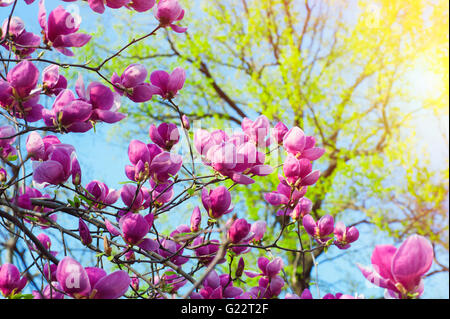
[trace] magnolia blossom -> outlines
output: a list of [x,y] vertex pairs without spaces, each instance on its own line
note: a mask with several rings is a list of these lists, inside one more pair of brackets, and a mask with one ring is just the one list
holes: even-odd
[[335,224],[334,234],[336,239],[334,243],[338,248],[343,249],[347,249],[349,248],[351,243],[355,242],[359,237],[359,233],[355,226],[350,227],[346,227],[344,223],[340,221]]
[[312,216],[308,214],[303,217],[303,225],[307,233],[315,239],[322,244],[326,243],[332,237],[330,237],[334,230],[334,218],[330,215],[326,215],[322,217],[316,222]]
[[132,1],[130,0],[89,0],[88,2],[90,7],[93,11],[101,14],[104,13],[105,9],[105,5],[111,8],[116,9],[120,8],[126,5]]
[[8,30],[8,35],[12,45],[4,42],[3,47],[9,50],[11,49],[18,57],[25,58],[30,56],[36,49],[40,44],[41,40],[39,36],[25,30],[25,25],[22,19],[18,17],[11,17],[11,20],[7,19],[3,22],[1,39],[4,39],[6,36],[6,30]]
[[276,258],[271,261],[264,257],[259,257],[257,264],[262,273],[258,273],[250,272],[246,271],[245,273],[248,277],[252,278],[256,277],[261,276],[257,287],[253,287],[250,291],[251,295],[261,298],[271,298],[280,294],[281,290],[284,285],[284,280],[278,275],[282,268],[283,268],[284,264],[281,258]]
[[372,253],[371,262],[374,270],[362,266],[358,264],[358,266],[365,278],[375,285],[386,289],[385,297],[390,298],[416,298],[421,296],[424,290],[423,279],[424,275],[428,272],[432,264],[434,256],[433,247],[425,237],[417,235],[412,235],[406,239],[398,249],[394,246],[390,245],[377,245]]
[[143,65],[139,64],[130,64],[124,71],[120,77],[115,71],[111,77],[111,81],[114,85],[115,91],[121,95],[125,94],[128,98],[134,102],[139,103],[146,102],[152,99],[153,95],[159,93],[159,89],[154,86],[150,84],[145,82],[148,73],[146,69]]
[[[195,254],[199,260],[199,261],[205,265],[206,265],[210,264],[216,255],[219,249],[219,245],[220,245],[219,241],[214,239],[213,240],[209,240],[209,244],[204,245],[205,241],[205,237],[196,237],[191,245],[195,247]],[[223,258],[219,260],[218,264],[224,263],[226,260],[226,258]]]
[[54,95],[57,96],[62,90],[67,89],[67,80],[64,76],[59,74],[59,65],[50,65],[43,70],[42,75],[42,84],[44,93],[50,96]]
[[171,27],[175,32],[179,33],[183,33],[187,31],[187,28],[181,27],[174,24],[174,23],[183,19],[185,12],[182,8],[178,1],[179,0],[160,0],[155,8],[154,13],[156,18],[160,23],[160,27]]
[[86,197],[95,201],[90,205],[98,208],[102,208],[106,205],[111,205],[115,203],[118,199],[120,195],[120,191],[112,189],[110,190],[106,184],[102,182],[94,180],[87,184],[85,188],[87,190]]
[[149,131],[149,135],[152,141],[157,145],[163,149],[169,151],[174,145],[178,143],[180,138],[180,134],[178,129],[176,125],[172,123],[163,123],[156,127],[155,125],[151,125]]
[[231,195],[227,188],[223,186],[218,187],[209,191],[205,188],[202,189],[201,199],[204,207],[207,211],[208,215],[212,218],[216,219],[221,217],[222,215],[230,213],[234,208],[231,204]]
[[66,294],[77,299],[116,299],[121,297],[125,294],[129,287],[131,280],[127,272],[120,270],[114,272],[108,275],[103,269],[94,267],[83,268],[80,263],[70,257],[66,257],[61,260],[57,267],[56,276],[61,289]]
[[8,263],[6,263],[0,266],[0,290],[4,297],[8,297],[12,295],[20,293],[27,283],[27,279],[25,276],[21,277],[19,271],[16,266]]
[[[46,194],[42,194],[39,190],[26,186],[25,189],[25,193],[20,187],[18,196],[14,198],[13,203],[19,207],[24,209],[41,213],[48,213],[53,210],[44,206],[36,205],[32,204],[32,199],[51,199],[50,195]],[[48,228],[49,223],[56,222],[57,218],[57,214],[52,214],[47,217],[51,220],[50,221],[43,217],[38,217],[36,221],[36,216],[31,216],[25,215],[24,221],[29,222],[38,224],[42,229]]]
[[7,73],[6,81],[0,79],[0,106],[12,114],[19,118],[24,119],[28,122],[35,122],[42,119],[42,112],[43,106],[39,104],[40,95],[39,94],[40,90],[36,88],[39,77],[39,71],[35,65],[30,61],[24,60],[19,63]]
[[48,160],[42,162],[34,161],[33,164],[33,181],[39,186],[46,186],[50,184],[55,185],[63,184],[72,176],[73,180],[80,181],[80,174],[79,165],[76,156],[74,146],[67,144],[52,144],[48,150]]
[[212,270],[204,280],[202,283],[204,287],[197,293],[191,293],[191,299],[222,299],[235,298],[243,293],[243,291],[241,288],[233,287],[233,282],[230,276],[227,274],[218,275],[216,271]]
[[[252,141],[250,136],[244,133],[236,133],[229,137],[223,130],[217,130],[210,132],[203,130],[197,130],[194,135],[194,145],[197,150],[202,156],[204,164],[210,166],[222,175],[230,177],[235,183],[247,185],[255,182],[249,175],[266,176],[274,172],[272,167],[264,164],[265,160],[265,156],[264,152],[259,151],[255,143],[257,143]],[[243,121],[243,126],[250,132],[254,132],[255,128],[248,128]],[[248,133],[254,135],[256,139],[256,133]]]
[[160,95],[163,99],[170,99],[174,98],[177,94],[183,87],[185,82],[186,76],[184,69],[178,67],[173,70],[174,71],[170,74],[165,71],[160,70],[152,72],[150,79],[152,85],[156,88],[155,90],[156,94]]
[[39,22],[44,34],[44,43],[54,48],[58,51],[67,56],[72,56],[75,54],[68,47],[81,47],[88,43],[93,36],[76,32],[80,29],[81,17],[72,15],[61,6],[56,7],[49,15],[47,21],[47,15],[44,0],[40,0],[39,5]]
[[88,103],[92,106],[92,112],[89,118],[89,121],[94,123],[99,121],[111,124],[118,122],[125,118],[126,115],[118,112],[120,105],[120,97],[117,93],[113,93],[110,88],[98,82],[91,82],[86,89],[81,74],[80,74],[76,84],[76,91],[79,99]]
[[13,156],[17,153],[16,148],[12,145],[15,141],[16,138],[13,136],[17,133],[14,127],[7,125],[9,126],[4,126],[0,127],[0,158],[5,158],[6,160],[9,156]]

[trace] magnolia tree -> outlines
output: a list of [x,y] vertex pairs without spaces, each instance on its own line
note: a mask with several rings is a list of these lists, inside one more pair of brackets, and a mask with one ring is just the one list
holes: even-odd
[[[79,32],[81,17],[65,10],[64,1],[48,14],[44,0],[40,0],[36,19],[43,32],[39,35],[26,31],[27,26],[15,11],[18,0],[0,0],[1,10],[11,10],[1,28],[0,102],[2,119],[0,130],[0,212],[2,231],[10,237],[3,245],[7,260],[0,268],[0,290],[5,298],[60,299],[64,298],[91,299],[137,298],[254,299],[272,298],[311,299],[313,294],[306,288],[300,296],[290,293],[285,280],[283,252],[297,252],[301,259],[313,258],[316,249],[348,250],[359,237],[358,229],[326,215],[317,220],[311,215],[312,203],[307,197],[308,191],[320,179],[320,171],[313,169],[314,162],[327,151],[299,127],[287,127],[282,121],[272,126],[267,117],[244,118],[239,130],[195,128],[176,101],[177,95],[182,94],[186,75],[182,65],[170,72],[155,70],[150,73],[142,64],[131,64],[111,74],[105,74],[104,65],[135,44],[149,38],[162,29],[182,34],[188,29],[183,24],[184,9],[176,0],[88,0],[93,15],[116,9],[144,12],[152,10],[158,23],[154,30],[133,40],[95,66],[70,63],[70,57],[77,54],[77,49],[94,40],[91,35]],[[127,98],[133,103],[145,103],[159,98],[178,119],[177,123],[149,123],[149,139],[144,141],[134,139],[129,141],[128,150],[129,163],[119,175],[129,179],[118,191],[97,180],[84,181],[77,150],[84,146],[61,143],[60,138],[66,134],[84,134],[99,125],[118,125],[127,115],[120,112],[120,102]],[[433,247],[424,237],[412,235],[399,246],[381,245],[374,247],[371,260],[372,268],[356,265],[367,280],[384,289],[386,298],[417,298],[424,292],[423,278],[433,263]],[[279,183],[276,189],[264,195],[264,200],[278,208],[278,216],[284,221],[276,239],[270,242],[265,239],[266,221],[248,222],[245,211],[234,210],[233,190],[238,184],[247,187],[270,174],[278,174]],[[162,215],[181,208],[188,200],[194,204],[190,221],[181,221],[168,235],[158,231]],[[285,232],[295,232],[298,238],[298,249],[283,247],[279,241]],[[268,255],[257,260],[257,267],[245,264],[246,256],[257,250],[270,251]],[[60,233],[61,245],[57,251],[52,250],[50,231]],[[344,293],[324,294],[323,299],[361,298]],[[78,72],[78,79],[72,81],[64,76],[61,67]],[[96,262],[87,265],[80,257],[88,251],[95,255]],[[43,58],[52,51],[68,62]],[[78,250],[68,250],[65,244],[69,242],[77,242]],[[42,99],[51,100],[51,109],[39,104]],[[85,78],[96,77],[98,81],[84,83]],[[25,0],[27,5],[35,0]],[[37,65],[47,65],[40,70]]]

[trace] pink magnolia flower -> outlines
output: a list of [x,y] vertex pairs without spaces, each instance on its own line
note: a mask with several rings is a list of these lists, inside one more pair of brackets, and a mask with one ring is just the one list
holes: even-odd
[[39,104],[39,91],[36,87],[39,77],[39,71],[35,65],[30,61],[24,60],[16,65],[16,66],[7,73],[7,81],[0,80],[0,106],[7,110],[11,114],[19,118],[24,119],[28,122],[35,122],[42,119],[42,112],[43,106]]
[[312,171],[312,165],[310,161],[306,158],[298,159],[293,155],[289,154],[286,159],[283,166],[283,171],[285,175],[286,179],[282,181],[284,183],[290,186],[293,186],[297,188],[300,188],[304,186],[310,186],[316,183],[321,175],[319,170]]
[[220,218],[222,215],[230,213],[234,208],[231,204],[231,195],[228,189],[224,186],[219,186],[212,190],[208,190],[205,188],[203,188],[201,196],[202,202],[204,207],[208,213],[209,216],[214,219]]
[[120,195],[120,191],[115,189],[110,190],[106,184],[99,181],[95,180],[87,184],[85,188],[87,190],[86,197],[95,201],[92,204],[93,207],[102,208],[106,205],[111,205],[115,203],[118,199]]
[[[45,248],[45,249],[49,251],[49,253],[55,256],[59,253],[55,251],[50,251],[52,244],[51,240],[49,236],[43,233],[42,233],[35,237],[41,242],[41,243]],[[39,253],[40,253],[40,251],[35,244],[30,244],[30,249]]]
[[277,144],[282,144],[283,142],[284,135],[289,131],[288,127],[283,123],[282,122],[278,122],[272,131],[272,137]]
[[85,222],[84,222],[82,218],[79,218],[79,232],[81,240],[81,241],[83,244],[84,245],[90,245],[92,242],[92,237],[89,229]]
[[270,139],[266,139],[270,129],[270,125],[269,121],[265,115],[260,115],[254,122],[248,118],[244,118],[241,125],[243,132],[249,136],[250,140],[259,146],[266,147],[270,145]]
[[155,6],[156,0],[131,0],[131,2],[126,6],[133,8],[135,11],[140,12],[144,12],[149,10]]
[[117,93],[121,95],[121,96],[125,94],[128,98],[134,102],[139,103],[146,102],[152,99],[153,95],[159,92],[158,88],[150,84],[145,82],[148,73],[146,69],[143,65],[137,64],[130,64],[125,70],[119,78],[118,74],[114,72],[111,78],[111,82],[114,84],[114,88]]
[[26,142],[26,149],[29,157],[33,160],[40,161],[44,161],[48,160],[48,158],[52,150],[51,145],[57,144],[61,144],[60,140],[56,136],[52,135],[48,135],[42,138],[39,133],[35,132],[31,132],[28,136]]
[[167,183],[163,184],[159,183],[155,183],[151,178],[150,180],[150,184],[151,188],[150,189],[151,199],[153,203],[153,205],[158,206],[162,206],[162,205],[171,201],[174,195],[173,184],[173,182],[169,181]]
[[343,249],[347,249],[349,248],[351,243],[355,242],[359,237],[359,233],[355,226],[350,227],[346,227],[344,223],[340,221],[335,224],[334,234],[336,239],[334,243],[338,248]]
[[11,145],[15,142],[16,137],[10,137],[16,135],[16,131],[14,127],[7,125],[8,126],[4,126],[0,127],[0,158],[4,158],[7,159],[8,157],[16,154],[16,148]]
[[131,280],[129,276],[125,271],[119,270],[107,275],[105,271],[100,268],[90,267],[84,268],[77,261],[70,257],[65,257],[58,265],[56,273],[57,280],[62,291],[73,298],[80,299],[117,299],[121,297],[125,294],[129,287]]
[[91,82],[86,89],[81,74],[80,74],[76,84],[76,91],[79,97],[79,99],[88,103],[92,106],[92,112],[88,120],[95,123],[100,121],[101,122],[112,124],[120,121],[126,117],[126,115],[118,112],[120,105],[120,97],[117,93],[113,93],[110,88],[98,82]]
[[4,263],[0,268],[0,291],[2,292],[3,296],[8,297],[20,293],[27,283],[27,279],[24,275],[21,279],[20,273],[16,266],[8,263]]
[[154,280],[155,285],[161,284],[163,288],[164,286],[164,292],[167,289],[168,292],[173,294],[175,293],[187,283],[187,280],[182,276],[173,273],[174,271],[170,269],[170,270],[166,271],[161,277],[155,276],[155,282]]
[[273,167],[264,164],[265,160],[265,154],[259,151],[254,143],[250,141],[250,137],[245,134],[236,133],[229,137],[226,133],[221,130],[217,130],[210,133],[204,130],[198,130],[194,135],[194,145],[197,150],[202,156],[204,164],[210,166],[222,175],[230,177],[235,183],[247,185],[256,182],[247,175],[267,176],[273,172]]
[[[194,249],[196,256],[202,264],[206,265],[210,264],[216,255],[219,249],[219,241],[214,239],[209,241],[207,244],[205,237],[196,237],[191,245],[197,248]],[[224,259],[219,260],[218,264],[224,263],[226,260],[226,258],[222,258]]]
[[40,0],[39,5],[39,22],[44,34],[44,43],[55,48],[58,51],[67,56],[72,56],[75,54],[68,47],[82,47],[90,41],[91,36],[86,34],[77,33],[80,27],[81,19],[79,16],[74,16],[67,11],[61,6],[56,7],[49,15],[47,21],[47,15],[44,0]]
[[172,123],[161,123],[157,128],[153,123],[149,129],[149,134],[150,138],[153,142],[164,150],[169,151],[174,145],[178,143],[180,138],[180,134],[178,129],[176,125]]
[[243,292],[242,288],[233,287],[233,282],[231,278],[228,274],[223,274],[219,276],[215,270],[212,270],[204,280],[202,283],[203,285],[202,289],[197,293],[192,293],[190,297],[193,299],[224,299],[235,298],[241,295]]
[[64,299],[64,295],[61,291],[62,289],[60,285],[57,281],[54,281],[49,284],[48,283],[42,292],[35,290],[32,291],[33,299]]
[[44,121],[47,126],[56,126],[68,132],[72,132],[83,133],[88,131],[94,126],[88,121],[92,114],[92,105],[84,100],[76,99],[72,91],[65,89],[60,92],[54,102],[51,110],[45,109],[42,110]]
[[179,33],[183,33],[187,31],[187,28],[181,27],[174,24],[174,23],[183,19],[185,12],[182,8],[178,1],[179,0],[160,0],[155,8],[154,13],[156,18],[160,23],[160,27],[171,27],[175,32]]
[[254,235],[251,231],[251,224],[250,224],[244,219],[236,219],[232,224],[228,230],[228,238],[232,244],[238,244],[244,242],[249,242],[254,236]]
[[127,184],[122,187],[120,194],[122,200],[127,207],[127,211],[128,210],[136,211],[148,208],[150,204],[149,202],[150,196],[147,188],[141,187],[137,192],[137,186],[128,184]]
[[254,233],[254,235],[253,240],[257,242],[261,241],[262,240],[267,229],[267,225],[265,221],[255,221],[251,226],[250,232]]
[[201,222],[201,212],[198,206],[196,207],[195,207],[191,216],[190,225],[190,230],[191,232],[195,232],[199,231]]
[[257,287],[252,287],[250,294],[259,298],[271,298],[280,294],[281,290],[284,285],[284,280],[278,275],[284,265],[283,260],[279,257],[274,259],[271,261],[264,257],[260,257],[257,262],[258,266],[262,273],[245,272],[246,275],[251,278],[262,276],[259,281]]
[[128,4],[132,0],[88,0],[89,5],[91,9],[95,12],[102,14],[105,10],[105,5],[111,8],[116,9],[120,8]]
[[76,155],[73,146],[66,144],[54,144],[50,146],[48,160],[41,162],[33,161],[33,180],[35,183],[43,185],[44,187],[50,184],[55,185],[63,184],[72,176],[74,167],[77,167]]
[[3,23],[2,29],[3,31],[1,39],[4,39],[6,36],[6,31],[8,28],[8,35],[10,40],[12,44],[12,48],[9,43],[4,43],[3,47],[8,50],[12,50],[18,57],[25,58],[30,56],[36,49],[40,44],[41,40],[39,36],[25,30],[25,25],[22,19],[18,17],[12,17],[9,23],[9,30],[8,27],[8,18]]
[[67,88],[67,80],[64,76],[59,74],[59,66],[55,65],[50,65],[44,69],[42,73],[43,91],[46,95],[52,96],[53,95],[57,96],[61,91]]
[[171,74],[167,73],[166,71],[158,70],[151,73],[150,80],[153,86],[156,87],[155,92],[163,98],[166,99],[173,99],[183,87],[185,82],[186,76],[185,70],[179,67],[176,67]]
[[432,264],[434,256],[433,247],[425,237],[417,235],[412,235],[406,239],[398,249],[391,245],[377,245],[372,253],[371,262],[374,270],[359,265],[357,265],[366,279],[378,286],[386,289],[386,297],[393,298],[416,298],[422,295],[424,289],[423,282],[423,277],[428,271]]
[[165,258],[169,258],[171,262],[178,266],[180,266],[188,262],[189,260],[190,259],[182,255],[184,250],[181,244],[176,242],[169,239],[163,239],[161,242],[161,246],[158,251],[159,254]]
[[[49,213],[52,209],[42,206],[37,205],[33,205],[31,201],[33,199],[49,199],[50,195],[46,194],[42,194],[39,190],[26,186],[25,188],[25,192],[22,191],[22,188],[19,189],[19,195],[13,199],[14,204],[21,208],[38,212],[43,213]],[[36,223],[40,225],[42,229],[48,228],[49,221],[42,217],[38,218],[37,222],[35,221],[36,217],[34,216],[28,216],[33,219],[29,220],[26,215],[24,219],[27,222],[31,222]],[[48,217],[52,221],[57,221],[57,214],[53,214]]]
[[333,234],[334,228],[334,218],[330,215],[326,215],[322,217],[316,222],[312,216],[308,214],[303,217],[303,226],[308,234],[318,241],[319,243],[323,244],[327,242],[327,241],[332,238],[328,237]]
[[128,150],[128,154],[130,161],[132,165],[126,165],[125,170],[126,175],[130,180],[137,181],[143,181],[147,179],[150,175],[150,165],[154,158],[159,154],[163,152],[157,145],[151,144],[146,144],[138,140],[132,140],[129,145]]

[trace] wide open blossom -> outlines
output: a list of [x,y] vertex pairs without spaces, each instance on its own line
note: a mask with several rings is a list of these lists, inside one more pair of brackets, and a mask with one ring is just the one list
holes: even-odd
[[80,100],[87,102],[92,105],[92,113],[88,120],[92,123],[101,122],[112,124],[122,120],[126,117],[126,115],[118,112],[120,105],[120,97],[117,93],[113,93],[110,88],[98,82],[91,82],[86,90],[81,73],[76,83],[76,91]]
[[123,296],[126,292],[131,284],[131,280],[127,272],[120,270],[114,272],[108,275],[103,269],[94,267],[82,267],[80,263],[70,257],[65,257],[58,265],[56,273],[57,280],[63,292],[74,298],[79,299],[117,299]]
[[194,146],[201,155],[204,164],[210,166],[221,175],[230,177],[235,183],[247,185],[254,183],[253,179],[247,175],[267,176],[273,172],[273,168],[268,165],[264,165],[265,159],[265,154],[257,149],[255,143],[251,141],[249,136],[243,133],[236,133],[229,137],[223,130],[216,130],[210,133],[208,131],[199,129],[194,133]]
[[423,277],[429,270],[432,264],[434,256],[433,247],[425,237],[417,235],[412,235],[406,239],[398,249],[394,246],[390,245],[377,245],[372,254],[371,261],[373,270],[362,266],[358,264],[358,266],[365,278],[375,285],[386,289],[385,296],[389,298],[416,298],[421,296],[424,290],[423,281]]
[[12,50],[18,57],[22,58],[26,58],[30,56],[36,49],[40,44],[41,40],[39,36],[25,30],[25,25],[22,19],[18,17],[12,17],[9,23],[9,30],[8,27],[8,18],[3,23],[2,28],[3,34],[1,35],[1,39],[4,39],[6,35],[5,33],[8,28],[8,35],[12,43],[12,44],[6,42],[1,45],[8,50]]
[[43,109],[42,113],[46,126],[56,126],[68,132],[74,132],[83,133],[88,131],[94,126],[88,121],[92,114],[92,105],[85,101],[76,98],[73,92],[67,89],[60,92],[54,102],[51,110]]
[[72,15],[61,6],[56,7],[49,15],[47,21],[47,15],[44,0],[40,0],[39,5],[39,22],[44,34],[44,43],[54,48],[58,51],[67,56],[72,56],[75,54],[68,48],[73,47],[81,47],[88,43],[93,36],[76,32],[80,29],[81,17]]
[[36,88],[39,77],[39,71],[35,65],[30,61],[24,60],[19,63],[7,73],[7,81],[0,79],[0,106],[5,109],[11,114],[19,118],[24,119],[28,122],[35,122],[42,119],[42,112],[43,106],[39,104],[40,94],[40,90]]

